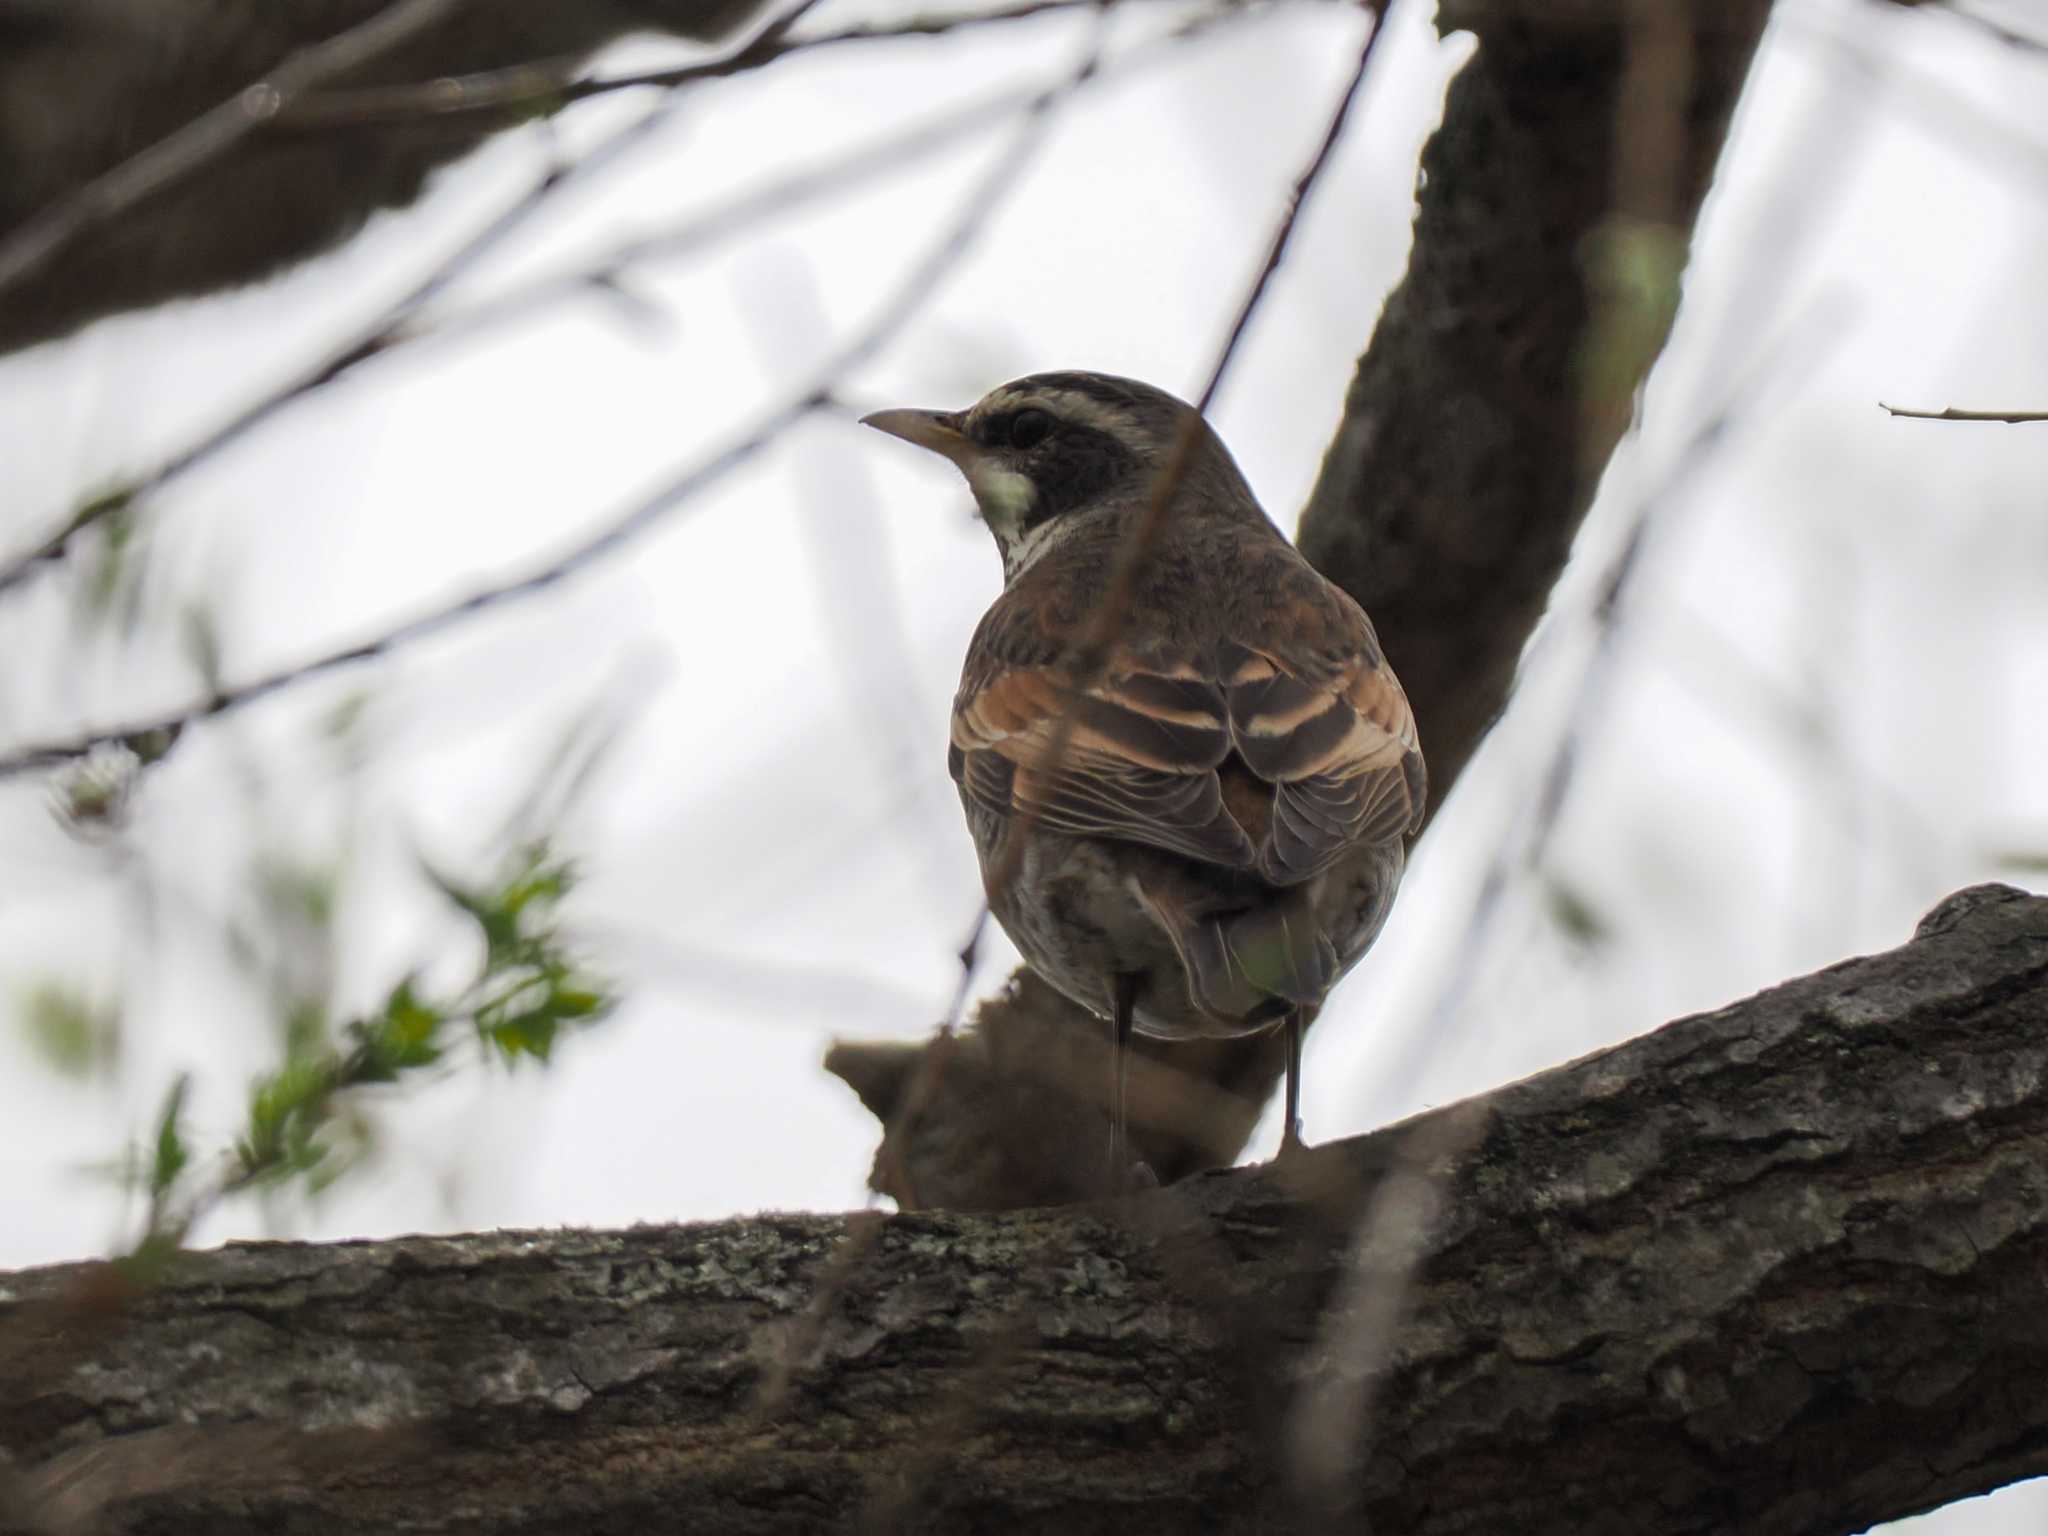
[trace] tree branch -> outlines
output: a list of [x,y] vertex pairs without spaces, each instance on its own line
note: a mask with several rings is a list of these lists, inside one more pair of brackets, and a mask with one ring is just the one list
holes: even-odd
[[198,173],[269,123],[299,95],[330,76],[361,68],[444,22],[455,7],[455,0],[397,0],[359,23],[302,50],[169,135],[106,170],[0,238],[0,292],[31,277],[78,238],[132,210],[153,195]]
[[[0,1277],[0,1439],[13,1469],[1,1523],[11,1530],[346,1531],[419,1522],[462,1532],[621,1528],[709,1533],[861,1528],[864,1514],[921,1530],[1380,1529],[1420,1536],[1469,1531],[1843,1534],[2048,1469],[2048,1332],[2037,1285],[2048,1243],[2048,900],[1994,885],[1943,902],[1902,949],[1844,964],[1482,1097],[1310,1155],[1296,1172],[1241,1170],[1109,1205],[1005,1216],[781,1216],[703,1226],[486,1235],[333,1245],[253,1244],[185,1256],[139,1292],[105,1266],[72,1265]],[[1343,1449],[1340,1507],[1304,1508],[1285,1467],[1303,1405],[1365,1396],[1378,1405],[1366,1420],[1308,1426]],[[1411,1250],[1419,1261],[1404,1317],[1361,1334],[1361,1310]]]
[[263,0],[8,0],[0,5],[0,97],[12,106],[0,127],[0,353],[64,335],[99,317],[255,280],[352,237],[371,213],[413,203],[431,171],[466,154],[507,123],[504,118],[339,136],[273,131],[313,88],[414,81],[552,57],[579,59],[630,31],[660,31],[705,42],[731,32],[762,6],[763,0],[596,0],[568,7],[535,0],[459,5],[430,0],[333,0],[325,4],[276,5]]
[[[1676,40],[1639,36],[1592,5],[1559,22],[1514,20],[1510,7],[1462,6],[1456,16],[1480,28],[1478,52],[1449,88],[1443,125],[1425,148],[1411,261],[1360,362],[1299,532],[1303,552],[1371,612],[1415,710],[1431,774],[1433,814],[1506,701],[1517,661],[1554,585],[1642,378],[1662,347],[1664,326],[1642,325],[1614,378],[1594,372],[1613,313],[1603,302],[1595,256],[1603,236],[1654,229],[1669,237],[1672,291],[1769,7],[1760,0],[1684,7]],[[1668,54],[1671,91],[1644,92],[1642,63]],[[1639,164],[1644,140],[1666,145],[1669,164]],[[1645,103],[1675,115],[1675,122],[1640,123]]]
[[1023,20],[1054,12],[1099,8],[1103,0],[1019,0],[990,10],[924,14],[888,24],[861,24],[808,36],[790,36],[786,26],[767,32],[740,50],[712,61],[613,76],[579,77],[576,60],[527,63],[472,75],[405,84],[319,93],[302,99],[280,122],[280,127],[300,129],[353,128],[484,113],[517,115],[538,110],[551,111],[568,104],[624,90],[674,88],[759,70],[792,56],[836,49],[845,45],[945,37],[982,26]]
[[1907,408],[1879,402],[1881,408],[1895,418],[1961,422],[2020,424],[2048,421],[2048,411],[2014,410],[2010,411],[1974,410],[1951,407],[1935,410]]

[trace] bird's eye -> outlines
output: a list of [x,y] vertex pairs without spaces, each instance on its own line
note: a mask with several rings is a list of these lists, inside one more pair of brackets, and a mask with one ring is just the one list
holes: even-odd
[[1009,439],[1012,446],[1019,449],[1029,449],[1044,439],[1052,430],[1054,421],[1048,412],[1035,408],[1027,408],[1016,413],[1010,421]]

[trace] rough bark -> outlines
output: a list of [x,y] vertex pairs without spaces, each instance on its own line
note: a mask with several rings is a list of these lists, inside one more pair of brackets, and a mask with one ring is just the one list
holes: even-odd
[[131,1296],[91,1265],[0,1275],[0,1444],[11,1459],[10,1529],[234,1533],[409,1528],[472,1532],[915,1530],[1053,1531],[1358,1529],[1407,1532],[1845,1534],[2048,1468],[2048,899],[1982,886],[1943,902],[1909,942],[1290,1165],[1218,1174],[1109,1205],[1006,1215],[776,1216],[703,1226],[497,1234],[334,1245],[250,1244],[181,1257],[156,1286]]
[[[1440,28],[1473,27],[1480,47],[1449,90],[1442,123],[1425,148],[1411,259],[1361,358],[1299,532],[1303,553],[1367,607],[1414,706],[1429,770],[1433,816],[1506,702],[1517,662],[1563,567],[1595,486],[1668,330],[1669,313],[1644,316],[1601,288],[1600,241],[1656,241],[1673,289],[1769,8],[1762,0],[1634,9],[1601,0],[1542,8],[1464,0],[1444,8]],[[1045,1116],[1093,1117],[1110,1069],[1102,1024],[1019,973],[1013,997],[960,1043],[839,1045],[829,1061],[885,1124],[872,1185],[905,1205],[1000,1209],[1087,1195],[1101,1164],[1020,1164],[1010,1149],[1035,1143]],[[1282,1040],[1275,1035],[1193,1044],[1138,1041],[1151,1094],[1142,1151],[1163,1182],[1236,1160],[1285,1069]],[[1048,1046],[1018,1049],[1020,999]]]

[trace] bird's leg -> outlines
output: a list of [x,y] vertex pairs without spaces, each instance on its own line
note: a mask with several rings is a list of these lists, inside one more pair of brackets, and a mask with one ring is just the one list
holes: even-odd
[[1298,1007],[1289,1011],[1284,1021],[1286,1043],[1285,1114],[1280,1154],[1284,1158],[1297,1155],[1307,1150],[1300,1128],[1300,1094],[1303,1038],[1307,1021],[1304,1009]]
[[1111,1112],[1110,1174],[1112,1188],[1122,1188],[1128,1177],[1130,1168],[1126,1101],[1130,1044],[1134,1026],[1135,1002],[1139,979],[1137,974],[1117,974],[1110,981],[1114,1037]]

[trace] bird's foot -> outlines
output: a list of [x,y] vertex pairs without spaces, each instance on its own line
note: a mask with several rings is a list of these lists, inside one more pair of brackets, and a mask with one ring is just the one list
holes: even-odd
[[1105,1191],[1112,1196],[1136,1193],[1161,1187],[1157,1175],[1143,1159],[1120,1152],[1113,1152],[1105,1170]]
[[1299,1120],[1288,1123],[1284,1130],[1280,1146],[1274,1161],[1277,1166],[1294,1166],[1312,1150],[1301,1136]]

